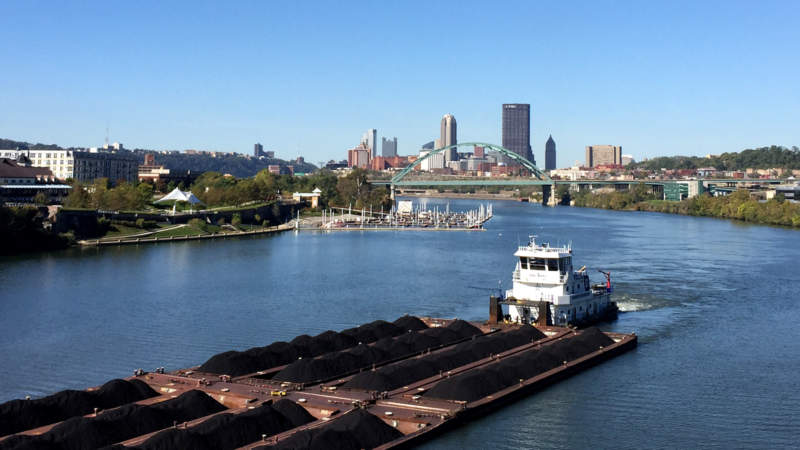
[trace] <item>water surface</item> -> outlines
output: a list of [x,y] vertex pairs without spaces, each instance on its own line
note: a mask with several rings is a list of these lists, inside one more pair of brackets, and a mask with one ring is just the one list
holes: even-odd
[[[0,400],[45,395],[64,388],[83,388],[130,374],[135,368],[178,368],[199,364],[216,352],[262,345],[304,334],[346,328],[376,319],[394,319],[405,313],[476,320],[486,319],[491,288],[509,288],[515,247],[533,233],[552,243],[573,243],[576,265],[587,265],[598,282],[602,277],[595,269],[611,270],[623,315],[606,329],[639,334],[639,348],[430,441],[429,448],[775,448],[796,446],[800,424],[800,316],[797,256],[800,252],[800,234],[795,230],[748,225],[716,219],[574,208],[543,208],[534,204],[494,201],[495,216],[484,233],[412,232],[287,233],[266,237],[65,251],[0,259]],[[428,199],[428,206],[450,204],[451,209],[475,209],[477,201]]]

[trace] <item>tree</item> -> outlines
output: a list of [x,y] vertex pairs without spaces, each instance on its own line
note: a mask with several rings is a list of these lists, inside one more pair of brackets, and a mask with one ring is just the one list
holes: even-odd
[[0,205],[0,254],[14,255],[22,251],[46,250],[66,247],[68,243],[66,239],[58,235],[42,229],[43,217],[36,208],[27,208],[7,207]]
[[70,208],[88,208],[90,205],[90,195],[84,187],[82,183],[76,181],[72,183],[72,188],[64,202],[64,206]]
[[110,183],[108,178],[98,178],[90,185],[89,190],[91,195],[89,205],[94,209],[103,209],[107,207],[107,201],[106,196]]
[[49,201],[48,197],[43,191],[39,191],[33,198],[33,202],[38,205],[45,205],[49,203]]
[[154,186],[150,184],[145,182],[140,182],[136,187],[140,197],[141,197],[141,201],[144,205],[153,201]]

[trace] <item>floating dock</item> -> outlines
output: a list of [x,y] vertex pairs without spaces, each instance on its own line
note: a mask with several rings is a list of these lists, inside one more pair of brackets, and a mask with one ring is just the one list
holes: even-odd
[[602,332],[595,328],[580,330],[561,327],[481,323],[405,316],[393,322],[378,321],[340,332],[329,331],[313,337],[305,335],[266,346],[217,354],[200,366],[169,372],[160,367],[149,373],[139,369],[131,377],[85,391],[67,391],[37,400],[16,400],[0,405],[0,439],[0,449],[56,447],[86,448],[113,445],[117,448],[309,448],[335,438],[337,448],[398,448],[411,446],[512,401],[516,401],[548,385],[636,347],[637,335]]
[[441,211],[437,206],[429,210],[424,203],[415,207],[412,202],[407,200],[399,202],[397,207],[386,213],[364,209],[356,210],[349,208],[330,208],[323,211],[320,220],[315,222],[311,225],[302,225],[299,217],[296,223],[298,229],[315,229],[329,231],[361,231],[365,230],[382,231],[396,231],[400,230],[417,231],[470,231],[483,230],[483,225],[493,217],[493,208],[491,204],[481,205],[476,209],[467,211],[450,211],[449,204]]

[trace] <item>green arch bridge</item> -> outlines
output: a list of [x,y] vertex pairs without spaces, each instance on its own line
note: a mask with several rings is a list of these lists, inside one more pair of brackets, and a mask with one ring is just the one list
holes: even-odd
[[[554,196],[549,194],[554,191],[558,185],[566,185],[578,190],[611,186],[623,190],[639,184],[650,186],[653,191],[663,193],[665,198],[677,200],[688,194],[688,183],[695,182],[701,190],[715,192],[729,192],[742,183],[779,184],[784,180],[734,179],[669,180],[596,180],[592,179],[578,180],[553,180],[533,163],[514,152],[499,145],[480,142],[465,142],[432,150],[403,169],[389,180],[369,180],[370,184],[387,185],[391,188],[391,196],[394,201],[396,188],[428,187],[436,186],[449,187],[476,186],[543,186],[544,202],[553,204]],[[460,147],[473,147],[480,146],[490,151],[495,151],[515,161],[531,172],[531,178],[507,177],[489,179],[485,178],[438,179],[408,180],[405,177],[424,161],[447,150]]]

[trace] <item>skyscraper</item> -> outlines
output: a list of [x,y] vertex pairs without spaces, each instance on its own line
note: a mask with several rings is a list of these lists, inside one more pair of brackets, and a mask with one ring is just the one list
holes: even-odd
[[545,148],[545,170],[551,170],[556,168],[556,144],[551,135],[550,135],[546,143]]
[[376,147],[377,139],[377,129],[368,129],[362,136],[360,143],[362,145],[369,149],[369,155],[370,159],[377,156],[377,151]]
[[381,156],[386,157],[392,157],[397,156],[397,138],[389,139],[383,137],[382,140],[381,152]]
[[[530,104],[503,104],[502,123],[502,146],[527,159],[535,165],[535,161],[530,144]],[[508,162],[508,158],[503,158]]]
[[255,145],[254,143],[254,157],[260,157],[263,153],[263,147],[260,143],[256,143]]
[[[443,115],[441,122],[441,146],[444,147],[457,144],[457,124],[454,116],[450,114]],[[456,147],[444,152],[445,158],[445,165],[451,161],[458,160],[458,155]]]

